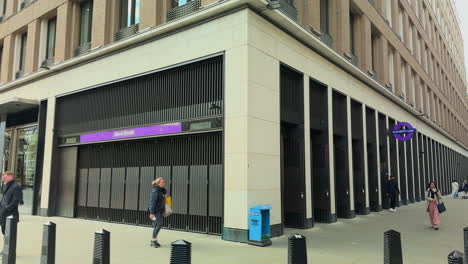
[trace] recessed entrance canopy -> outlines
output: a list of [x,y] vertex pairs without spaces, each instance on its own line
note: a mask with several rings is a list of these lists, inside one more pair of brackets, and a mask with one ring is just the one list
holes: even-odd
[[35,100],[20,98],[16,97],[12,97],[5,100],[0,100],[0,114],[9,114],[16,113],[31,109],[36,108],[39,106],[39,101]]

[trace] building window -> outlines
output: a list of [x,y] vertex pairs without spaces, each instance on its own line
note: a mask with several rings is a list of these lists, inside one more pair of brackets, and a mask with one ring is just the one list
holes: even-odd
[[19,65],[19,71],[22,72],[24,71],[26,56],[27,35],[27,34],[28,33],[25,33],[21,35],[20,42],[20,48]]
[[129,27],[136,24],[139,24],[140,20],[140,0],[121,0],[121,16],[120,27],[121,29]]
[[91,42],[92,24],[92,15],[93,1],[87,1],[80,4],[80,31],[79,42],[79,46],[81,46],[90,42]]
[[329,4],[328,0],[320,0],[320,28],[322,33],[330,34],[329,33]]
[[377,64],[377,56],[378,48],[377,50],[378,40],[378,35],[374,33],[375,34],[371,34],[371,51],[372,61],[371,59],[372,65],[372,70],[375,72],[377,72],[376,68]]
[[392,26],[392,0],[386,0],[386,17],[388,21],[390,26]]
[[3,53],[3,47],[4,46],[0,47],[0,74],[2,70]]
[[185,5],[186,4],[189,2],[193,1],[191,0],[173,0],[172,2],[172,6],[173,8]]
[[413,71],[411,70],[410,76],[411,80],[410,78],[411,91],[412,95],[411,99],[411,103],[415,104],[416,100],[416,87],[415,87],[416,85]]
[[50,59],[54,57],[55,53],[55,49],[56,31],[56,18],[54,17],[48,21],[47,35],[46,52],[46,59]]
[[1,2],[0,1],[1,7],[1,12],[2,16],[5,16],[7,7],[7,0],[0,0]]

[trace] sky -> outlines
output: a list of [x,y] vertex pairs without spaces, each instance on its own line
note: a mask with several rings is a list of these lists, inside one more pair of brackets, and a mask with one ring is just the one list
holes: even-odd
[[[466,12],[467,9],[468,11],[468,1],[466,0],[455,0],[455,1],[457,8],[456,12],[458,13],[458,17],[459,17],[461,21],[461,25],[460,25],[463,37],[464,43],[465,66],[466,69],[468,69],[468,17],[468,12]],[[465,10],[465,12],[460,11]]]

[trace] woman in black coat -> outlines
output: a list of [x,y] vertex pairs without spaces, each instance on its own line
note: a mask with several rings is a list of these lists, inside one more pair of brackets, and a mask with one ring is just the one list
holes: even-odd
[[165,183],[165,178],[159,178],[152,182],[153,187],[150,200],[149,207],[150,218],[154,223],[154,227],[152,235],[151,246],[156,248],[161,246],[158,242],[157,237],[162,227],[163,223],[163,214],[165,207],[165,198],[166,190],[164,189]]

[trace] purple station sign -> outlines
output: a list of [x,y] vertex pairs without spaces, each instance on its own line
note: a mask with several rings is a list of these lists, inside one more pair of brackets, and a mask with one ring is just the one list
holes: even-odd
[[169,134],[182,132],[182,123],[171,123],[169,124],[159,125],[128,129],[112,131],[107,131],[80,135],[80,143],[103,141],[114,140],[120,139],[141,137],[159,135]]

